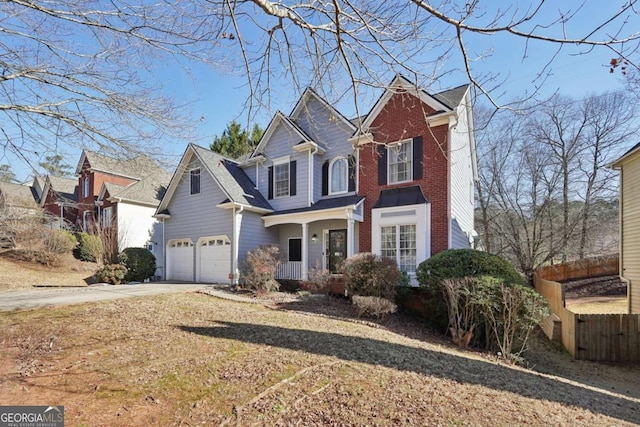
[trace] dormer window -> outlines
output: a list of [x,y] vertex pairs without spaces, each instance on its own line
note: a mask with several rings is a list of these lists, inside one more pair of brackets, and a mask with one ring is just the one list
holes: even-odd
[[405,140],[388,147],[388,156],[389,184],[394,184],[411,181],[413,179],[412,174],[413,168],[412,161],[413,157],[412,150],[412,140]]
[[330,178],[329,176],[330,186],[330,194],[338,194],[347,192],[348,178],[348,162],[346,158],[339,158],[332,161],[329,168]]
[[200,192],[200,168],[198,168],[190,171],[190,194],[192,195],[199,194]]

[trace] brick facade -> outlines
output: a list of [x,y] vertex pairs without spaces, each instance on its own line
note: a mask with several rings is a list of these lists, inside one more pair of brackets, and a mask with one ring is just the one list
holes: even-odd
[[376,144],[367,144],[360,147],[359,156],[359,194],[365,196],[364,209],[364,220],[359,229],[359,247],[361,252],[372,252],[372,246],[371,226],[372,226],[371,210],[377,201],[382,190],[416,185],[420,185],[424,195],[431,204],[431,255],[447,249],[449,245],[449,231],[448,162],[447,158],[448,148],[448,124],[429,128],[424,117],[436,112],[414,96],[406,93],[396,93],[389,99],[384,108],[370,125],[375,143],[389,143],[419,136],[423,136],[423,151],[422,160],[423,166],[422,179],[395,185],[378,185],[378,165],[379,157]]

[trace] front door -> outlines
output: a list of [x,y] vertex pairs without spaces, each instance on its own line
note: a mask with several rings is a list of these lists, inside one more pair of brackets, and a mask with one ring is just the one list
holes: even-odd
[[346,257],[346,250],[347,230],[329,230],[329,238],[328,257],[329,269],[331,273],[336,273],[341,263]]

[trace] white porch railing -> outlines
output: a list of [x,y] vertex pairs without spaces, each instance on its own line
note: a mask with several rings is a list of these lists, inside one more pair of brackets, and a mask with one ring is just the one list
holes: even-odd
[[302,262],[284,262],[286,263],[279,264],[277,270],[276,275],[276,279],[302,280]]

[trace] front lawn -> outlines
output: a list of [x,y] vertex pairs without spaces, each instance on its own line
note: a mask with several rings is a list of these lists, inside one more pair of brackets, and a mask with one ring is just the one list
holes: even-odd
[[[3,314],[0,320],[0,405],[64,405],[67,426],[274,425],[586,425],[632,425],[640,423],[639,366],[610,366],[573,360],[547,343],[535,341],[538,351],[531,359],[539,372],[505,365],[487,354],[458,351],[436,336],[432,340],[416,320],[399,316],[388,320],[390,327],[405,322],[420,340],[399,334],[386,327],[339,318],[340,309],[348,310],[346,303],[333,301],[330,315],[307,314],[304,303],[286,305],[297,311],[269,309],[261,305],[226,301],[202,294],[185,293]],[[322,298],[312,298],[306,304],[323,304]]]

